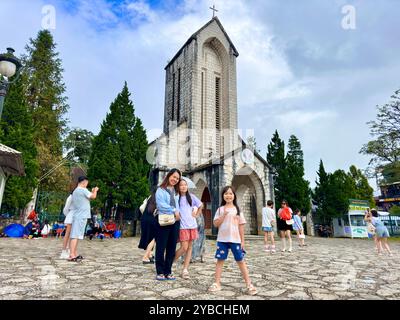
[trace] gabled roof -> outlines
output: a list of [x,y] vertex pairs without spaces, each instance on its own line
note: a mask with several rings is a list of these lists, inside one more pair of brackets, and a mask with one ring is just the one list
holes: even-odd
[[175,55],[165,68],[166,69],[171,65],[182,52],[185,47],[191,43],[191,41],[195,40],[200,32],[206,28],[214,21],[216,22],[224,34],[231,46],[233,50],[235,56],[238,58],[239,54],[235,47],[233,43],[226,32],[218,18],[215,16],[208,22],[190,37]]
[[0,145],[0,166],[4,172],[13,175],[21,176],[25,175],[24,167],[22,159],[22,155],[21,152],[19,152],[5,145],[1,144]]

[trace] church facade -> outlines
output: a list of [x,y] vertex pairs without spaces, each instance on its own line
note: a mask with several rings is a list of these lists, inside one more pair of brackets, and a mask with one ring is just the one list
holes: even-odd
[[221,201],[221,192],[225,185],[232,185],[236,191],[239,205],[247,221],[245,228],[246,234],[261,234],[261,211],[267,200],[274,199],[272,173],[272,168],[257,152],[248,147],[241,137],[242,132],[238,129],[236,59],[239,54],[224,29],[218,18],[214,17],[200,29],[190,37],[165,68],[166,74],[163,134],[150,144],[151,161],[153,165],[151,173],[151,183],[153,187],[159,184],[171,168],[178,168],[195,183],[196,188],[191,190],[204,204],[204,211],[206,234],[215,234],[216,230],[212,225],[212,220]]

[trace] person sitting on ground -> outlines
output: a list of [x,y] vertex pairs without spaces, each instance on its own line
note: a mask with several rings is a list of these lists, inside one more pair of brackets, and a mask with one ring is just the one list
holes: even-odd
[[58,223],[57,226],[56,234],[56,238],[61,238],[64,231],[65,230],[65,226],[63,222],[62,221]]
[[117,229],[117,226],[115,222],[111,219],[109,219],[109,221],[105,226],[105,234],[108,235],[110,236],[108,237],[114,237],[114,234]]
[[46,221],[45,219],[44,224],[42,228],[41,233],[41,234],[43,238],[47,238],[51,233],[52,228],[51,227],[47,219]]
[[41,235],[40,223],[39,222],[37,218],[34,218],[36,219],[32,221],[32,228],[29,235],[29,239],[35,238],[39,238]]

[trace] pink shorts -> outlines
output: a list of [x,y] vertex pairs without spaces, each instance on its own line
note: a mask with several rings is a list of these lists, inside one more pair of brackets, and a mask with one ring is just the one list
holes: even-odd
[[184,241],[189,241],[196,240],[198,237],[198,233],[197,228],[195,229],[180,229],[179,236],[179,242]]

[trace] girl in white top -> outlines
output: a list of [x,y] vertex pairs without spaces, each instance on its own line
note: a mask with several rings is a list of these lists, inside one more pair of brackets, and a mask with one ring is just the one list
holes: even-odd
[[[262,209],[262,229],[264,232],[264,238],[265,250],[263,251],[274,253],[276,252],[275,247],[273,226],[275,225],[276,219],[275,211],[273,208],[273,201],[269,200],[268,199],[267,206]],[[268,237],[270,237],[271,243],[271,248],[268,244]]]
[[217,247],[215,258],[217,259],[215,275],[215,281],[208,290],[211,292],[216,292],[221,290],[221,285],[220,281],[224,262],[227,258],[229,250],[233,253],[234,258],[238,265],[247,286],[247,294],[252,295],[258,294],[256,288],[252,285],[246,263],[244,260],[245,253],[244,232],[244,225],[246,221],[237,204],[236,195],[233,188],[231,186],[227,186],[222,191],[221,197],[222,199],[221,207],[217,211],[214,218],[214,226],[218,228]]

